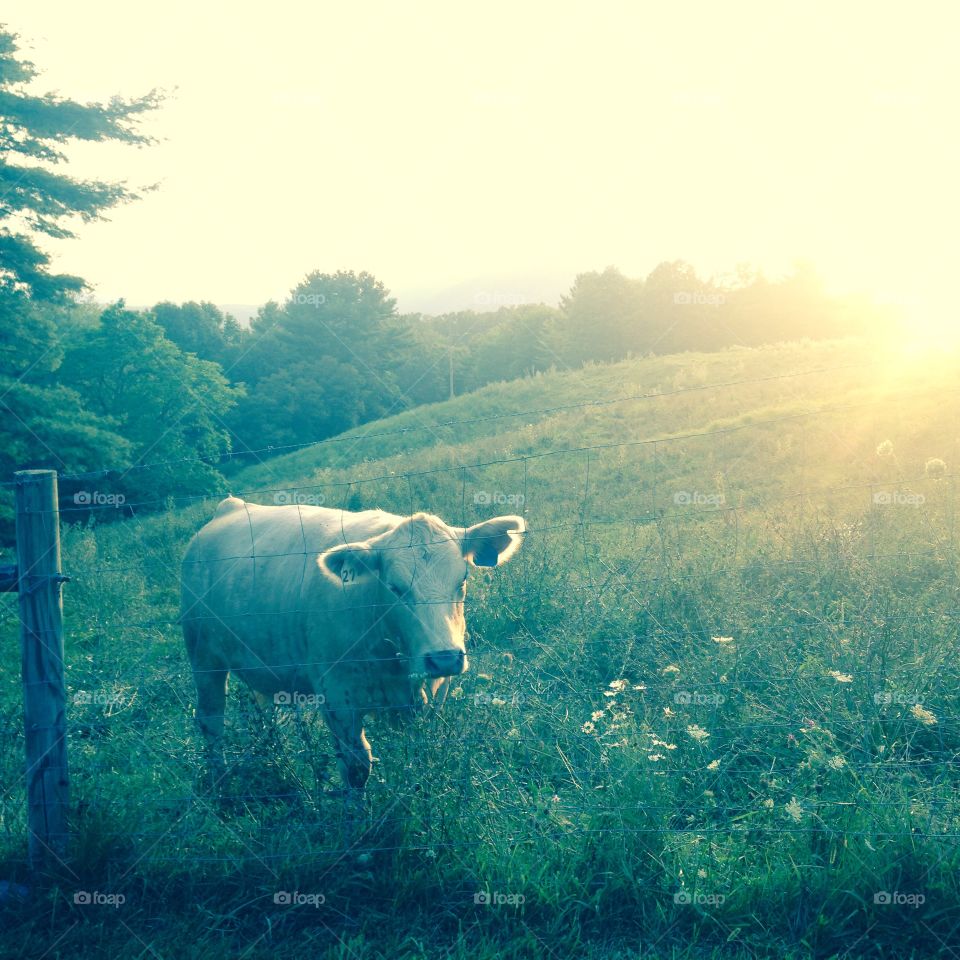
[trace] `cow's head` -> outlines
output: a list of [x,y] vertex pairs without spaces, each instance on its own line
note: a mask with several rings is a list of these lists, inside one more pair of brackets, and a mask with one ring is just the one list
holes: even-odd
[[382,618],[385,633],[400,642],[413,677],[440,678],[462,674],[468,667],[465,645],[466,628],[463,608],[470,565],[493,567],[510,559],[519,548],[526,525],[520,516],[500,516],[466,528],[451,527],[435,516],[419,513],[402,521],[394,529],[369,540],[337,546],[321,554],[317,562],[326,576],[348,588],[356,582],[375,584],[379,593],[375,614]]

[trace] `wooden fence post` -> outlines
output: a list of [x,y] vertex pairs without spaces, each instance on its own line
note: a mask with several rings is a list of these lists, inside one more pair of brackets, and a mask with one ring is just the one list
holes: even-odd
[[68,839],[67,821],[69,781],[67,763],[62,608],[57,472],[49,470],[29,470],[15,473],[17,563],[22,650],[28,814],[28,845],[30,864],[34,869],[66,855]]

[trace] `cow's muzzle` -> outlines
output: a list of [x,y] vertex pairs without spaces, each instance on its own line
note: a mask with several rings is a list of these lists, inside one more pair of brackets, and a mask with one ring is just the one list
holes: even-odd
[[464,673],[468,666],[468,662],[464,651],[459,649],[445,649],[428,652],[423,655],[424,669],[428,676],[434,678],[453,676]]

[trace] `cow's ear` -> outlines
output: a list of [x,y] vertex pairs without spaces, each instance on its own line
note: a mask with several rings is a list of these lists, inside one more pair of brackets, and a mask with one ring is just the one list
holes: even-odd
[[334,547],[319,555],[317,562],[321,570],[329,579],[342,584],[348,584],[365,576],[378,573],[380,565],[380,553],[365,543],[351,543]]
[[524,519],[518,516],[501,516],[480,523],[466,529],[463,534],[462,545],[464,557],[476,566],[493,567],[508,561],[519,549],[526,529]]

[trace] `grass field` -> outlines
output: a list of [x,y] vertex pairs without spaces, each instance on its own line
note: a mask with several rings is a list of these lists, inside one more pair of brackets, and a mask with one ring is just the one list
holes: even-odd
[[[246,469],[231,478],[231,492],[255,502],[317,502],[350,509],[428,510],[458,524],[521,511],[531,529],[519,557],[503,570],[473,575],[467,604],[472,666],[440,713],[397,734],[376,717],[368,725],[378,760],[361,812],[346,813],[325,728],[309,711],[264,713],[241,684],[232,686],[228,707],[229,776],[221,803],[204,796],[188,666],[176,620],[179,557],[189,537],[211,515],[216,499],[146,505],[135,519],[103,524],[88,512],[64,512],[65,613],[74,844],[71,862],[40,883],[27,875],[18,625],[6,612],[0,633],[6,669],[0,689],[0,880],[1,954],[12,957],[520,958],[948,956],[960,952],[960,671],[956,461],[960,452],[958,375],[947,363],[910,364],[854,340],[637,360],[493,386]],[[76,892],[95,893],[124,902],[74,903]]]

